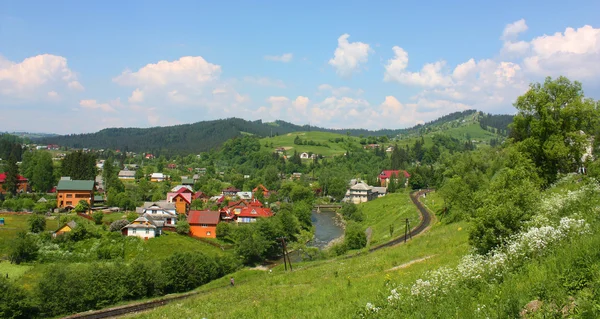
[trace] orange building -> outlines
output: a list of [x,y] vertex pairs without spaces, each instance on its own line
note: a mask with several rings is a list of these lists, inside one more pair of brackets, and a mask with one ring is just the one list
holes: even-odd
[[[17,175],[17,193],[23,193],[28,191],[28,187],[29,187],[28,183],[28,179],[20,175]],[[4,188],[4,184],[6,181],[6,173],[4,172],[5,173],[0,173],[0,193],[4,194],[7,192]]]
[[188,218],[188,222],[190,226],[190,234],[195,237],[210,238],[216,238],[216,227],[220,220],[220,212],[216,211],[201,211],[193,210],[189,212]]
[[189,210],[191,203],[193,195],[193,191],[187,187],[180,187],[176,187],[177,191],[173,192],[169,192],[167,195],[167,203],[175,203],[176,212],[179,214],[187,214]]
[[93,205],[94,189],[94,180],[73,180],[63,177],[59,182],[56,188],[57,194],[57,208],[74,208],[78,204],[80,200],[86,200],[91,207]]

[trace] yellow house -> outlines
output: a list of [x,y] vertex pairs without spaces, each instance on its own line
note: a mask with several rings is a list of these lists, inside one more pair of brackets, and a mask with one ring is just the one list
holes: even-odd
[[72,231],[77,225],[75,221],[70,221],[62,226],[56,231],[53,233],[53,237]]

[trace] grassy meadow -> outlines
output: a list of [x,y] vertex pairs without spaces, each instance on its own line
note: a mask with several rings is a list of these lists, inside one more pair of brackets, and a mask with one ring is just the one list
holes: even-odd
[[[260,140],[261,147],[273,151],[279,147],[285,147],[289,156],[295,151],[299,153],[306,152],[310,152],[321,155],[326,156],[343,155],[346,151],[345,146],[349,138],[353,145],[360,146],[358,137],[351,137],[340,134],[325,132],[296,132],[272,137],[267,137]],[[296,137],[297,137],[307,141],[313,140],[315,143],[326,144],[329,146],[299,145],[293,144]],[[335,138],[342,138],[346,141],[337,143],[328,141]]]
[[[7,256],[10,250],[10,242],[15,238],[17,233],[21,231],[27,231],[27,221],[30,215],[28,214],[6,214],[0,213],[0,218],[4,218],[5,222],[5,226],[0,226],[0,257],[4,257]],[[58,219],[55,217],[46,218],[46,230],[53,231],[59,227],[58,223]]]
[[[383,243],[400,236],[404,235],[406,217],[409,219],[410,227],[413,228],[418,225],[420,216],[417,209],[413,204],[409,196],[409,190],[403,189],[401,193],[388,194],[384,197],[365,203],[359,204],[358,208],[365,213],[365,219],[361,224],[365,228],[370,227],[372,231],[370,241],[371,246]],[[393,226],[394,232],[390,238],[390,225]]]

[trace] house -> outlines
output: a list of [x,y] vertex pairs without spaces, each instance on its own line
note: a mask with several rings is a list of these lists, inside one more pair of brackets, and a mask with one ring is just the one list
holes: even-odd
[[174,203],[168,203],[165,201],[158,201],[156,202],[145,202],[141,207],[136,207],[136,213],[142,216],[152,219],[154,223],[162,228],[162,226],[175,227],[177,220],[177,215],[176,208]]
[[56,188],[57,194],[57,208],[74,208],[80,200],[85,200],[91,207],[93,204],[93,199],[95,187],[95,182],[92,180],[71,180],[70,177],[62,177]]
[[186,187],[179,187],[176,192],[171,192],[167,193],[167,203],[175,203],[176,212],[180,214],[187,214],[189,210],[191,203],[193,194],[192,190]]
[[131,236],[138,237],[146,239],[153,238],[161,235],[162,231],[162,227],[156,224],[154,220],[145,216],[140,216],[132,222],[122,228],[122,234],[126,236]]
[[292,178],[293,180],[297,180],[301,178],[302,177],[302,173],[299,173],[297,172],[292,174]]
[[148,159],[153,159],[156,157],[152,154],[149,153],[145,155],[145,158]]
[[137,164],[124,164],[125,169],[130,170],[135,170],[139,169],[139,165]]
[[366,202],[376,198],[376,195],[373,194],[372,187],[361,181],[357,183],[353,186],[349,188],[344,199],[344,202],[348,202],[358,204]]
[[121,180],[134,180],[136,172],[135,171],[125,170],[121,170],[118,174],[118,178]]
[[216,238],[216,227],[220,220],[220,211],[208,211],[210,210],[201,211],[193,210],[189,212],[188,218],[188,222],[190,226],[190,232],[191,236],[205,238]]
[[[17,192],[20,193],[27,192],[29,188],[28,179],[21,175],[17,174]],[[4,194],[7,192],[4,188],[4,184],[6,183],[7,174],[8,173],[4,172],[0,174],[0,194]]]
[[181,176],[181,183],[182,185],[186,185],[193,186],[195,182],[196,181],[192,178],[188,178],[187,176]]
[[252,191],[255,195],[257,191],[262,191],[264,197],[267,198],[270,196],[270,192],[264,185],[260,184],[252,190]]
[[235,195],[240,199],[247,200],[251,200],[253,197],[252,192],[239,192]]
[[70,232],[77,226],[77,223],[74,221],[69,221],[69,222],[63,225],[51,235],[54,237],[61,235],[65,233]]
[[382,197],[386,195],[387,195],[387,188],[385,187],[372,187],[372,191],[373,197],[378,198]]
[[167,166],[167,168],[172,169],[176,169],[177,167],[178,166],[174,163],[169,163]]
[[224,196],[228,196],[231,197],[236,196],[239,191],[240,193],[240,190],[232,186],[229,187],[221,191]]
[[267,218],[273,216],[272,211],[268,208],[264,208],[261,203],[257,201],[253,201],[246,207],[241,208],[240,212],[236,216],[236,223],[249,223],[256,222],[260,218]]
[[155,182],[161,182],[167,180],[169,180],[169,176],[162,173],[152,173],[150,176],[150,181]]
[[305,152],[304,152],[300,154],[300,158],[303,159],[309,159],[309,154]]
[[387,153],[393,152],[394,148],[393,146],[389,146],[386,150]]
[[395,176],[396,181],[399,181],[398,177],[399,179],[400,174],[403,174],[403,176],[406,180],[405,185],[407,185],[410,174],[404,170],[383,170],[378,177],[379,183],[380,181],[380,186],[385,187],[387,187],[389,183],[392,176]]
[[100,170],[102,170],[105,162],[105,160],[100,160],[96,163],[96,167]]
[[199,192],[194,193],[192,197],[192,200],[199,199],[206,203],[209,200],[209,196],[205,193],[201,192],[203,191],[197,191]]
[[194,171],[202,175],[206,174],[207,169],[205,168],[194,168]]

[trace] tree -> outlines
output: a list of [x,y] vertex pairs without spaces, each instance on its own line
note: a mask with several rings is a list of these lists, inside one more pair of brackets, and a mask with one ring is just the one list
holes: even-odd
[[121,231],[122,228],[129,224],[129,221],[125,219],[120,219],[122,220],[117,220],[111,223],[109,229],[111,232],[120,231]]
[[188,222],[186,221],[178,221],[176,228],[177,233],[181,235],[186,235],[188,234],[190,230],[190,226]]
[[250,264],[258,262],[263,259],[263,255],[267,249],[268,243],[261,233],[255,229],[257,228],[251,226],[247,227],[238,227],[234,233],[235,243],[235,253],[240,256],[246,264]]
[[30,232],[37,233],[44,231],[44,230],[46,226],[46,220],[44,216],[37,214],[32,214],[28,219],[28,229]]
[[6,192],[15,195],[18,188],[18,169],[16,157],[11,155],[7,160],[6,169],[6,179],[3,187]]
[[9,259],[11,263],[19,264],[25,262],[32,261],[36,259],[38,251],[38,246],[34,237],[24,232],[19,232],[16,237],[13,241],[11,246],[12,248],[9,255]]
[[96,161],[96,156],[91,153],[85,153],[81,151],[77,151],[66,155],[62,162],[61,170],[62,176],[68,176],[75,180],[94,180],[97,174]]
[[232,227],[234,227],[229,223],[225,222],[221,222],[217,224],[216,231],[216,237],[223,240],[231,240],[230,236],[232,235],[233,231]]
[[31,176],[27,176],[31,179],[31,183],[34,190],[38,192],[47,192],[53,187],[55,183],[54,176],[54,169],[53,164],[52,157],[50,153],[45,151],[34,152],[33,166],[32,169]]
[[89,211],[90,207],[90,206],[87,200],[83,200],[83,199],[79,201],[75,208],[75,211],[79,213],[81,213]]
[[367,240],[366,236],[365,231],[358,223],[353,222],[349,222],[346,227],[344,242],[348,249],[360,249],[366,246]]
[[92,213],[92,217],[96,225],[101,225],[104,217],[104,213],[99,211]]
[[37,309],[32,303],[32,299],[25,289],[16,284],[14,281],[9,278],[4,278],[4,276],[0,276],[0,318],[28,318],[37,317]]
[[518,144],[518,149],[532,159],[535,165],[541,169],[541,175],[547,185],[555,181],[558,172],[574,172],[580,163],[585,143],[599,123],[600,116],[597,102],[584,96],[581,84],[577,81],[573,82],[562,76],[553,81],[549,76],[543,84],[538,83],[530,85],[529,91],[519,97],[514,105],[518,112],[511,127],[510,137]]

